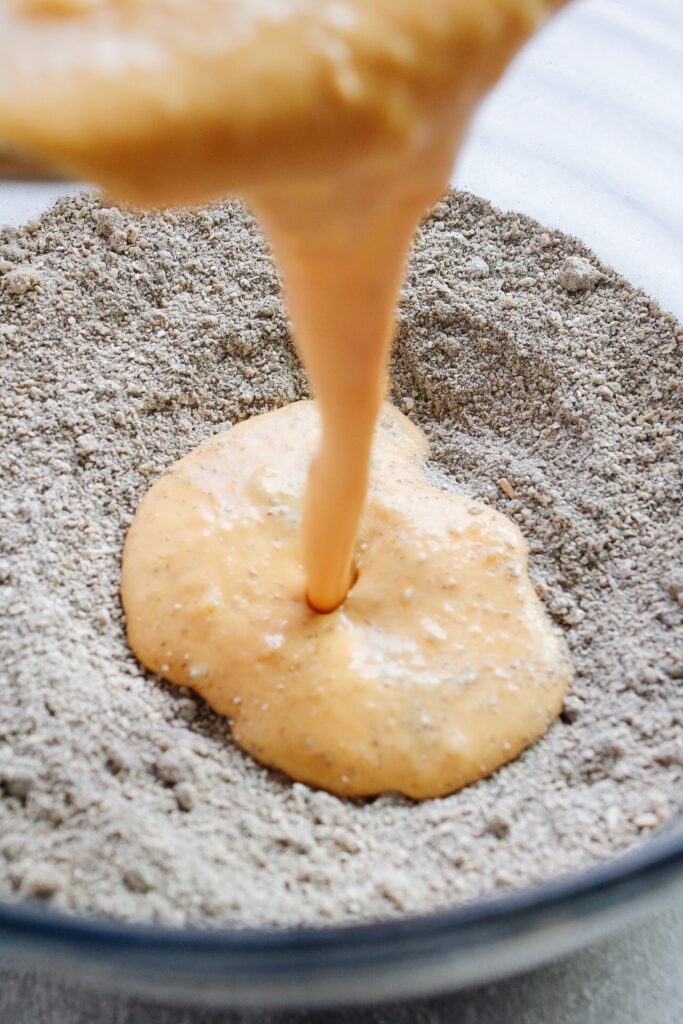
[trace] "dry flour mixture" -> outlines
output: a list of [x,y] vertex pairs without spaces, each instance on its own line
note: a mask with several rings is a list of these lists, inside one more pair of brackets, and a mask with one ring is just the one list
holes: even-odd
[[306,788],[257,766],[230,743],[230,726],[199,700],[144,673],[127,648],[118,593],[121,545],[134,511],[151,480],[206,437],[236,421],[305,396],[306,385],[290,342],[275,272],[254,219],[235,201],[196,211],[143,214],[108,207],[92,195],[61,201],[38,222],[0,232],[0,477],[0,899],[40,899],[66,910],[172,923],[295,924],[371,919],[423,911],[575,871],[619,853],[671,821],[683,799],[683,551],[681,513],[681,328],[649,298],[603,265],[576,240],[454,191],[438,205],[419,233],[402,295],[392,373],[392,399],[426,431],[432,446],[432,473],[446,487],[485,500],[516,520],[528,540],[534,584],[569,644],[576,677],[561,720],[543,740],[491,777],[450,797],[417,804],[393,796],[351,803]]

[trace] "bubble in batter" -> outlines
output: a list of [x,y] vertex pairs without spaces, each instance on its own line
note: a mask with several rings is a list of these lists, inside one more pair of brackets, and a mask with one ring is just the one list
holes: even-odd
[[540,737],[559,713],[570,672],[563,644],[549,623],[529,581],[525,544],[517,527],[491,508],[434,487],[425,476],[426,443],[418,430],[395,409],[385,404],[374,446],[370,487],[359,539],[356,581],[343,605],[327,616],[314,613],[306,603],[300,526],[307,465],[319,438],[318,414],[314,403],[302,402],[247,421],[204,443],[165,474],[144,498],[125,544],[122,589],[131,647],[150,669],[201,694],[218,712],[232,717],[234,738],[250,755],[298,780],[351,798],[396,790],[416,799],[444,795],[488,774]]

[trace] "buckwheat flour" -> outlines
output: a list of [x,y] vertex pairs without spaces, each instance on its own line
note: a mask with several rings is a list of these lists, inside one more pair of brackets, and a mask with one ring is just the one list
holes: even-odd
[[576,673],[564,715],[543,740],[487,780],[445,799],[416,804],[391,796],[353,804],[293,783],[256,765],[230,743],[230,726],[191,695],[143,672],[127,648],[117,590],[122,540],[139,501],[155,477],[206,437],[238,420],[304,396],[307,388],[289,339],[276,276],[255,222],[233,201],[192,213],[141,214],[109,208],[90,196],[62,201],[39,222],[0,232],[0,476],[0,899],[42,899],[72,911],[169,922],[279,924],[367,919],[422,911],[577,870],[625,850],[670,820],[683,800],[683,586],[681,525],[681,328],[651,300],[598,261],[581,243],[516,214],[504,215],[473,196],[450,192],[420,231],[402,297],[392,375],[393,399],[429,434],[435,475],[444,485],[486,500],[517,521],[529,543],[534,584],[568,641]]

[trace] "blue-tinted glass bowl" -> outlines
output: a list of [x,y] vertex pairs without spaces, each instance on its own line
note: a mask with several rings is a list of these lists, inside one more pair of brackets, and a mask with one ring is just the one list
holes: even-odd
[[[284,930],[180,930],[69,917],[35,906],[0,903],[0,957],[74,976],[101,989],[153,994],[169,1000],[220,1005],[309,1005],[379,1000],[460,987],[532,966],[590,941],[667,897],[673,886],[683,883],[683,830],[675,827],[609,863],[544,885],[428,915],[368,925]],[[456,182],[504,206],[519,209],[581,237],[605,259],[675,312],[681,313],[680,271],[683,264],[683,209],[676,186],[683,166],[683,106],[680,102],[680,69],[683,64],[683,7],[678,0],[620,0],[588,0],[570,7],[526,52],[480,116],[462,158]],[[36,213],[64,188],[0,184],[0,222],[19,223]]]
[[683,880],[683,832],[673,832],[651,839],[627,855],[586,872],[533,888],[433,914],[380,923],[337,927],[272,930],[223,930],[175,929],[71,917],[24,905],[0,904],[0,956],[35,967],[45,967],[103,990],[152,995],[168,1001],[225,1006],[298,1006],[377,1001],[452,989],[506,975],[575,949],[665,900],[672,887]]

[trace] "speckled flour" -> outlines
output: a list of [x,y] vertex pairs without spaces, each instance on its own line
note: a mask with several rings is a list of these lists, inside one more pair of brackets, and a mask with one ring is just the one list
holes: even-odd
[[254,222],[237,202],[189,213],[142,215],[103,207],[97,198],[64,199],[38,223],[0,232],[1,468],[0,646],[0,899],[41,899],[68,910],[170,922],[301,923],[375,918],[421,911],[576,870],[620,852],[667,822],[683,800],[683,588],[681,524],[681,329],[649,299],[599,262],[577,241],[467,195],[451,192],[421,230],[402,297],[393,370],[393,400],[425,429],[432,443],[434,472],[446,485],[485,500],[515,519],[528,539],[535,585],[571,647],[576,676],[562,719],[541,742],[489,779],[448,798],[417,804],[391,796],[351,804],[260,768],[231,744],[229,726],[191,694],[166,685],[141,669],[127,648],[117,589],[122,538],[141,497],[158,474],[208,436],[234,422],[303,396],[307,389],[290,343],[274,270]]

